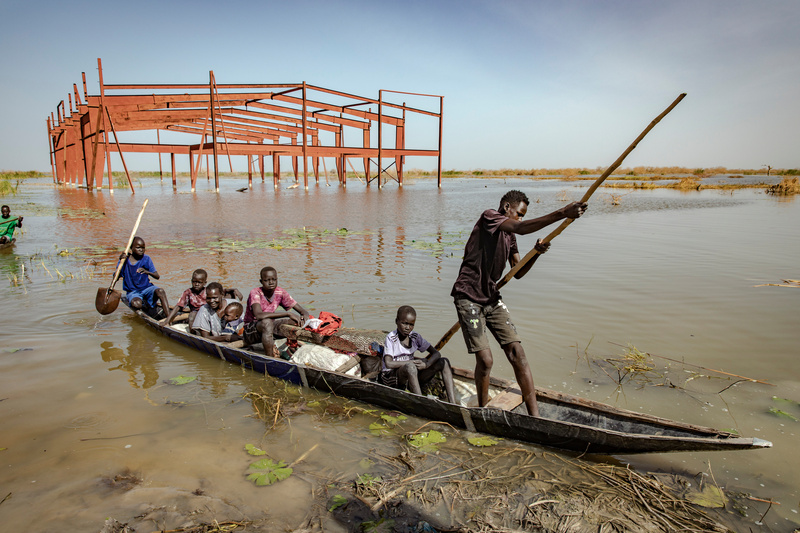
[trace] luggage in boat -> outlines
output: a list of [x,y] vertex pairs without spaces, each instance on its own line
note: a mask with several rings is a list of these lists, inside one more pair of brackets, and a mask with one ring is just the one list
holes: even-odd
[[[329,348],[322,346],[310,344],[304,344],[297,349],[291,358],[291,362],[315,367],[322,370],[335,371],[350,362],[352,357],[356,357],[355,353],[351,354],[339,353]],[[356,377],[361,377],[360,366],[357,364],[344,373]]]

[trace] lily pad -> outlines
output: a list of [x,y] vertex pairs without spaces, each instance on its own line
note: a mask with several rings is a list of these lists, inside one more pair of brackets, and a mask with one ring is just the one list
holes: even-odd
[[407,417],[401,414],[394,416],[386,414],[382,414],[381,419],[385,421],[389,426],[394,426],[401,421],[406,420]]
[[497,445],[499,441],[490,437],[486,436],[482,436],[478,437],[473,437],[468,439],[469,443],[474,446],[485,447]]
[[265,455],[267,453],[266,452],[255,446],[251,444],[246,444],[245,449],[250,455],[257,456]]
[[380,422],[374,422],[369,425],[369,429],[372,434],[377,436],[389,434],[392,430],[391,428],[384,424]]
[[186,376],[180,375],[176,377],[170,378],[169,382],[174,385],[183,385],[191,382],[196,380],[198,378],[195,376]]
[[293,473],[293,469],[287,465],[282,460],[275,464],[271,459],[265,458],[249,465],[249,468],[256,471],[248,475],[247,479],[254,482],[257,486],[266,486],[287,479]]
[[686,494],[686,499],[691,502],[697,505],[708,508],[721,508],[726,505],[727,499],[723,492],[717,486],[706,484],[701,491],[691,491]]
[[438,451],[438,444],[446,442],[446,438],[439,432],[435,430],[431,430],[425,433],[421,433],[410,436],[408,440],[409,444],[423,451],[430,452]]

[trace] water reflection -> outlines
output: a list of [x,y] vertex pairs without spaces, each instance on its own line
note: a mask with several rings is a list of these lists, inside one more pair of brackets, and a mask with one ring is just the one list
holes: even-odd
[[137,341],[133,340],[130,331],[128,335],[130,342],[126,350],[114,346],[113,342],[107,341],[102,342],[100,356],[105,363],[120,363],[116,366],[108,367],[109,371],[122,370],[128,374],[128,382],[135,388],[149,389],[157,384],[159,380],[159,374],[157,368],[158,361],[154,353],[155,343],[147,339],[142,338]]

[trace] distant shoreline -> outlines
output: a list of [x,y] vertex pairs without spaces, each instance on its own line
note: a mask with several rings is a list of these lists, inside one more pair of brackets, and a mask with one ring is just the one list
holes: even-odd
[[[716,175],[727,175],[731,177],[759,175],[770,176],[800,176],[800,169],[763,168],[757,169],[730,169],[723,167],[703,168],[673,167],[646,167],[618,168],[610,175],[617,179],[646,180],[677,179],[689,176],[700,178],[710,177]],[[495,178],[524,177],[536,179],[582,180],[595,179],[607,169],[599,167],[594,169],[576,168],[513,169],[507,168],[496,169],[442,170],[442,178]],[[30,171],[2,170],[0,174],[0,179],[20,179],[44,177],[51,177],[51,171]],[[171,178],[170,171],[131,171],[131,177],[142,178]],[[418,169],[405,169],[404,178],[414,179],[436,177],[437,172]],[[240,172],[219,172],[220,178],[238,178],[248,175],[246,171]],[[364,177],[364,173],[347,171],[347,177]],[[175,175],[180,178],[187,178],[191,175],[187,172],[179,172]],[[121,171],[114,171],[111,176],[124,177],[125,173]],[[280,177],[293,177],[293,172],[281,172]],[[266,172],[265,176],[272,178],[272,172]],[[254,177],[260,177],[260,173],[254,172]],[[201,171],[201,178],[207,174]],[[329,178],[334,175],[331,171]]]

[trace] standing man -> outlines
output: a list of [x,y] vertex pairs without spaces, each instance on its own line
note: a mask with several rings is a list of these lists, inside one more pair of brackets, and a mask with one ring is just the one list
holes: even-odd
[[[475,376],[479,405],[484,407],[488,401],[489,378],[493,362],[493,358],[486,332],[487,327],[499,343],[512,366],[529,414],[533,416],[539,416],[532,374],[523,348],[507,307],[502,301],[496,283],[502,276],[507,260],[512,268],[520,261],[515,234],[530,234],[564,218],[579,218],[587,208],[587,204],[575,202],[542,217],[523,221],[528,209],[529,199],[522,191],[512,190],[503,195],[498,210],[491,209],[484,211],[474,227],[466,244],[458,276],[451,292],[453,297],[468,351],[476,356]],[[530,268],[535,261],[531,261],[516,273],[514,278],[521,278]],[[537,241],[535,248],[541,253],[546,252],[550,244]]]

